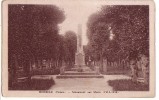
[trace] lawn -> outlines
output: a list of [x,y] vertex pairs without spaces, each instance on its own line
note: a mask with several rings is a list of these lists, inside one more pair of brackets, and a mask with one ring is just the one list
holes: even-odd
[[149,91],[149,85],[146,85],[142,83],[136,83],[131,81],[131,79],[123,79],[121,80],[109,80],[108,83],[111,87],[112,86],[114,91]]
[[125,68],[125,69],[118,67],[108,67],[107,70],[107,72],[103,74],[110,75],[126,75],[130,76],[131,73],[130,68]]
[[45,78],[47,79],[43,78],[41,79],[31,79],[30,83],[29,81],[27,82],[19,82],[15,83],[12,87],[9,87],[9,90],[47,90],[48,89],[55,84],[54,80],[51,78]]
[[35,69],[30,72],[32,76],[35,75],[56,75],[60,73],[60,70],[58,69]]

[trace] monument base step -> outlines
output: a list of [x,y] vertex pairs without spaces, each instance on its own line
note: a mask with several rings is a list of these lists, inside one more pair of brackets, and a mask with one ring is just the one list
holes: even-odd
[[102,75],[60,75],[56,76],[57,79],[61,79],[72,78],[104,78],[104,76]]
[[79,70],[83,71],[81,72],[92,71],[89,67],[85,66],[81,67],[77,67],[71,68],[71,71],[81,71]]
[[100,75],[95,72],[96,71],[87,72],[83,72],[71,71],[67,71],[64,73],[60,75]]

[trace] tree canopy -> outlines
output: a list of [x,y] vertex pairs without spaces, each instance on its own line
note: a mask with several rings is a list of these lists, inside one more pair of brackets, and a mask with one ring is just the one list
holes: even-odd
[[21,52],[22,54],[33,55],[38,57],[42,57],[46,58],[46,56],[50,56],[53,57],[53,56],[56,51],[55,47],[60,40],[59,39],[58,30],[58,24],[64,21],[65,17],[65,16],[62,10],[61,10],[57,7],[53,5],[9,5],[9,27],[8,25],[9,31],[9,53],[13,52],[14,54],[19,53]]
[[44,59],[45,60],[49,59],[54,60],[54,62],[58,63],[58,65],[62,62],[63,56],[62,54],[63,52],[61,48],[63,48],[63,42],[62,37],[59,33],[59,29],[58,24],[62,23],[65,19],[65,17],[64,13],[61,9],[54,5],[29,5],[17,4],[13,4],[8,6],[8,46],[9,68],[14,72],[11,72],[11,76],[15,76],[17,72],[16,72],[19,67],[22,67],[27,75],[29,75],[30,71],[30,64],[32,63],[37,64],[36,66],[40,65]]
[[[96,52],[98,52],[102,53],[102,57],[105,57],[111,59],[109,60],[118,59],[118,57],[125,58],[129,56],[132,51],[134,56],[135,55],[134,53],[140,54],[144,54],[149,55],[149,10],[148,6],[139,6],[135,5],[129,6],[123,6],[115,5],[113,6],[103,6],[100,11],[95,13],[90,16],[87,25],[88,26],[87,35],[90,43],[89,43]],[[110,37],[112,34],[113,38],[111,40]]]
[[67,31],[64,35],[65,39],[64,38],[65,44],[64,42],[65,54],[65,60],[68,64],[68,65],[73,67],[75,60],[75,55],[77,48],[77,37],[75,32],[71,31]]

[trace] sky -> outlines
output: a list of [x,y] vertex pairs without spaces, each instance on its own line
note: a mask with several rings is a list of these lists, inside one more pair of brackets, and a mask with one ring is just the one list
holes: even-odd
[[100,6],[102,5],[93,3],[92,4],[88,3],[75,2],[73,3],[61,3],[56,5],[61,8],[63,10],[64,10],[66,18],[63,23],[59,25],[60,29],[60,34],[64,34],[66,31],[71,30],[75,32],[77,35],[77,30],[78,24],[81,24],[82,26],[82,41],[83,45],[86,45],[88,41],[86,34],[87,27],[86,26],[89,16],[94,13],[98,11],[99,9],[100,11]]

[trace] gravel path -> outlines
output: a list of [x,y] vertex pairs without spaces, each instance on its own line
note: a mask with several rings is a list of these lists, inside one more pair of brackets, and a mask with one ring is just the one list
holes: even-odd
[[[45,75],[45,77],[50,78],[52,77],[54,79],[55,83],[55,85],[54,85],[49,89],[52,90],[102,90],[111,91],[113,90],[111,86],[108,85],[108,81],[110,80],[123,79],[130,79],[130,77],[123,75],[104,75],[104,78],[76,78],[60,79],[56,79],[56,76],[54,75]],[[44,75],[36,75],[38,76],[34,76],[33,78],[44,78]]]
[[55,81],[55,85],[49,89],[58,90],[104,90],[102,89],[107,90],[111,90],[113,89],[109,86],[108,86],[107,82],[103,79],[89,78],[74,78],[70,79],[56,79]]

